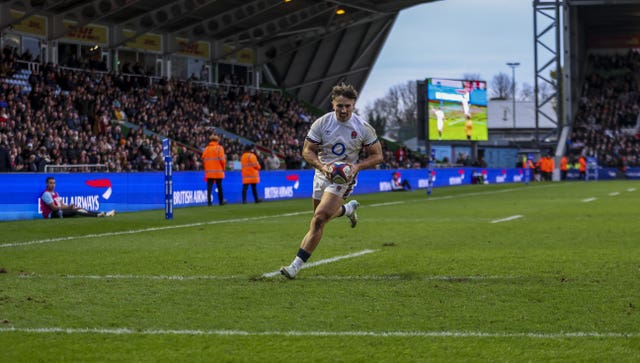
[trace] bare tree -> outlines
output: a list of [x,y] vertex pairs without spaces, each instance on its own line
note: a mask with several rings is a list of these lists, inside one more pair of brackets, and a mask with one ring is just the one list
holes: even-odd
[[491,83],[491,88],[493,99],[506,99],[510,96],[511,92],[512,80],[506,73],[501,72],[494,76]]
[[367,120],[371,126],[375,128],[377,135],[385,135],[387,131],[387,120],[386,116],[380,113],[379,110],[385,106],[376,107],[376,103],[385,102],[381,99],[377,99],[374,103],[374,106],[371,108],[366,110],[367,114]]
[[520,101],[533,101],[534,90],[532,85],[528,83],[523,83],[522,87],[520,91],[520,98],[519,96]]
[[480,74],[476,73],[465,73],[462,76],[464,81],[465,80],[481,80],[481,78]]
[[[388,90],[384,98],[376,99],[370,108],[365,109],[365,114],[368,115],[370,123],[373,116],[376,121],[384,124],[386,134],[391,130],[397,130],[396,138],[407,139],[415,136],[417,128],[417,118],[416,81],[407,81],[406,83],[393,86]],[[379,132],[381,130],[375,129]]]
[[540,82],[538,90],[538,98],[539,102],[543,102],[547,100],[555,91],[554,86],[547,82]]

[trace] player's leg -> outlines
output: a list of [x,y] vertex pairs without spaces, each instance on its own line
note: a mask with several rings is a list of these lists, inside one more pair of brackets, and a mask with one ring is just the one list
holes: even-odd
[[332,219],[338,216],[342,213],[343,205],[343,198],[330,192],[325,192],[320,200],[313,199],[314,207],[314,214],[311,220],[308,232],[305,235],[300,245],[297,255],[289,266],[281,267],[280,273],[290,279],[294,278],[303,265],[310,257],[319,243],[322,237],[324,226]]
[[322,198],[315,208],[308,232],[303,239],[300,247],[311,254],[315,249],[319,243],[322,237],[324,226],[332,219],[341,215],[343,206],[343,200],[340,196],[327,192],[325,192]]
[[89,217],[104,217],[106,213],[104,212],[99,212],[89,211],[83,208],[79,208],[77,209],[69,210],[65,210],[64,213],[64,217],[78,216]]

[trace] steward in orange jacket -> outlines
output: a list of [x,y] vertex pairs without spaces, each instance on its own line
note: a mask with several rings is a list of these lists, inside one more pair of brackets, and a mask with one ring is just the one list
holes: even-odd
[[541,160],[541,173],[542,171],[543,180],[547,181],[551,181],[552,180],[552,176],[553,170],[555,167],[555,163],[551,154],[546,156],[544,156]]
[[226,157],[224,147],[219,144],[220,137],[214,134],[210,136],[209,143],[202,153],[202,157],[204,165],[205,177],[207,184],[207,195],[208,205],[212,206],[212,188],[214,183],[216,183],[219,203],[220,205],[224,205],[227,203],[224,199],[222,185],[222,180],[225,176],[224,172],[226,165]]
[[246,204],[248,186],[251,186],[255,203],[260,203],[262,200],[258,196],[257,185],[260,181],[259,172],[261,167],[257,157],[253,151],[253,145],[246,145],[244,151],[241,157],[242,179],[243,186],[242,191],[242,203]]
[[562,157],[560,162],[561,180],[566,180],[567,173],[568,167],[568,159],[566,155]]
[[581,180],[585,180],[586,178],[586,172],[587,162],[585,157],[584,156],[580,156],[578,160],[579,166],[579,177]]

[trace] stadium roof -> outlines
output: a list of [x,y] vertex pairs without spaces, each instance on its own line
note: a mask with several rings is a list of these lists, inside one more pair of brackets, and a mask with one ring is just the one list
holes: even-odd
[[[236,49],[247,47],[258,49],[257,63],[264,66],[267,81],[290,92],[300,99],[322,108],[329,105],[328,95],[333,84],[345,80],[361,90],[400,11],[415,5],[438,0],[346,0],[342,1],[328,0],[259,0],[249,1],[227,0],[49,0],[15,0],[9,2],[12,9],[25,11],[26,15],[45,15],[60,19],[77,21],[78,25],[101,24],[133,30],[139,35],[149,32],[175,35],[193,40],[209,40],[214,50],[213,60],[220,60],[230,56],[224,50],[223,44],[231,45]],[[111,47],[118,47],[128,40],[112,41]],[[64,31],[53,35],[51,41],[63,37]],[[2,29],[10,25],[11,21],[0,25]],[[344,9],[344,14],[338,16],[337,9]]]
[[583,23],[585,29],[592,33],[607,34],[634,33],[640,31],[640,0],[572,0],[569,5],[580,8],[579,16]]

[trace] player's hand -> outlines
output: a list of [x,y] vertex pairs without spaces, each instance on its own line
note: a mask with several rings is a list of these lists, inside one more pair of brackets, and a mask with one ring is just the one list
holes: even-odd
[[323,164],[323,166],[322,171],[325,177],[330,180],[332,179],[332,168],[331,164]]

